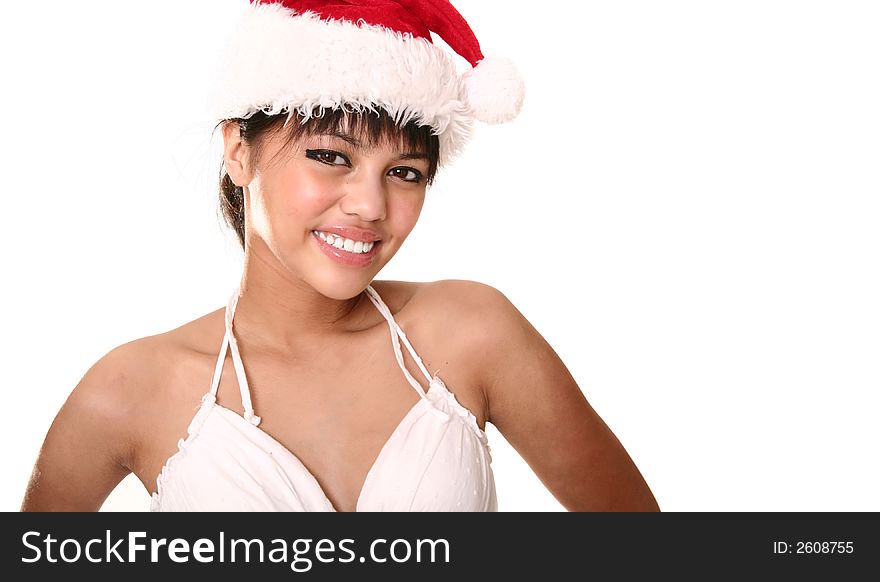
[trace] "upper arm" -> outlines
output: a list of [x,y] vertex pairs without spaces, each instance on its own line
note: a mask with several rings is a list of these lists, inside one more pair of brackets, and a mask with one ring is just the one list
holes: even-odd
[[37,458],[21,507],[22,511],[96,511],[119,482],[130,472],[128,468],[133,448],[131,426],[135,405],[133,395],[137,389],[135,345],[126,344],[109,352],[91,367],[73,390],[51,424]]
[[481,357],[480,373],[489,419],[530,466],[561,504],[568,510],[658,510],[658,506],[644,479],[620,442],[591,406],[569,371],[554,350],[514,305],[499,291],[488,285],[471,283],[469,302],[474,315],[468,323],[471,349]]

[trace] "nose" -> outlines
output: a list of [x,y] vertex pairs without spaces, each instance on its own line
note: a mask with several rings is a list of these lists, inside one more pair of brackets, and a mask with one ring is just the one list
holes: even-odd
[[352,177],[346,184],[346,192],[341,201],[341,208],[346,215],[358,215],[363,221],[376,221],[385,219],[387,210],[387,195],[384,176],[376,176],[369,172],[365,172],[357,177]]

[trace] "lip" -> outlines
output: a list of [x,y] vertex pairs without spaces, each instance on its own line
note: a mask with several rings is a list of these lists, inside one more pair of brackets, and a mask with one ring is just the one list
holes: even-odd
[[328,226],[315,228],[315,230],[330,234],[335,234],[355,241],[368,242],[373,242],[381,240],[381,236],[374,231],[348,226]]
[[322,240],[314,230],[311,235],[323,252],[332,259],[345,266],[364,267],[370,265],[374,259],[382,242],[378,241],[374,242],[372,249],[367,253],[354,254],[343,250],[338,249]]

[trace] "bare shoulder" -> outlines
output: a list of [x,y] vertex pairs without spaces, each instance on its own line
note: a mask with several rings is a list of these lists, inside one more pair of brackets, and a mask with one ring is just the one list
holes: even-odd
[[109,420],[115,420],[129,426],[144,415],[144,407],[147,403],[162,399],[164,388],[174,384],[173,380],[186,366],[187,359],[191,354],[208,353],[219,348],[219,342],[215,347],[210,340],[214,338],[221,313],[215,311],[171,330],[130,341],[113,348],[88,369],[71,396],[98,410]]
[[403,284],[408,296],[407,305],[412,304],[412,311],[418,311],[421,317],[431,312],[452,325],[469,327],[478,323],[482,316],[510,318],[516,310],[504,294],[497,289],[487,284],[472,280],[446,279],[429,282],[392,282],[396,284]]
[[129,471],[136,448],[132,419],[136,417],[144,385],[142,360],[139,356],[143,349],[142,342],[131,342],[112,349],[91,366],[73,389],[57,414],[47,432],[26,491],[22,509],[40,511],[53,510],[96,511],[112,490]]
[[[217,336],[218,312],[214,312],[167,332],[139,338],[112,348],[90,366],[70,393],[47,431],[22,503],[22,510],[97,510],[116,485],[131,471],[143,479],[145,463],[152,461],[156,441],[163,435],[180,430],[179,408],[185,413],[207,388],[183,380],[210,367],[209,358],[200,357],[199,350],[209,351]],[[219,324],[222,339],[222,320]]]
[[478,281],[457,279],[445,279],[421,284],[418,290],[420,295],[430,297],[434,300],[445,301],[447,306],[468,309],[480,309],[486,307],[495,306],[507,300],[501,291],[490,285]]
[[442,323],[438,328],[444,333],[453,335],[459,341],[465,342],[469,351],[474,352],[487,348],[497,348],[506,341],[511,341],[510,332],[514,330],[532,329],[522,314],[503,292],[493,286],[473,280],[446,279],[428,283],[419,289],[418,294],[414,299],[429,304]]
[[433,344],[451,336],[458,342],[486,340],[493,334],[501,320],[514,320],[518,312],[502,292],[487,284],[470,280],[447,279],[428,282],[378,281],[373,284],[403,327],[415,330]]
[[154,338],[140,338],[115,347],[105,354],[89,368],[73,390],[64,406],[109,428],[118,428],[123,431],[128,426],[150,384],[150,367],[149,357],[153,352]]
[[[412,284],[403,318],[409,328],[414,330],[433,353],[442,355],[441,365],[449,362],[448,374],[457,374],[459,382],[447,383],[461,400],[470,401],[470,408],[478,418],[482,427],[489,418],[489,390],[495,382],[494,366],[488,365],[487,356],[500,357],[499,350],[508,347],[508,353],[518,351],[511,343],[518,339],[522,342],[522,330],[531,328],[520,312],[501,291],[490,285],[473,280],[448,279]],[[520,330],[520,336],[511,336],[511,330]]]
[[175,351],[174,347],[177,341],[173,332],[139,338],[114,347],[91,365],[74,388],[62,408],[56,421],[64,420],[74,424],[88,423],[100,428],[108,447],[113,446],[113,450],[108,450],[124,467],[130,467],[137,454],[140,428],[142,424],[149,424],[149,404],[156,399],[166,368],[158,364],[160,360],[166,361]]

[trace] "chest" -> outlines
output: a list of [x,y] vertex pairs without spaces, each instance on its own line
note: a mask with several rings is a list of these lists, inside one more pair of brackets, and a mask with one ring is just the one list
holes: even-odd
[[464,420],[463,411],[452,404],[442,381],[435,377],[427,396],[413,407],[379,453],[356,492],[349,497],[321,482],[296,456],[264,432],[230,410],[216,405],[213,398],[207,398],[196,416],[195,427],[181,447],[181,452],[170,459],[158,483],[158,494],[152,496],[151,510],[159,511],[497,511],[488,444],[484,433],[472,423]]
[[[394,354],[388,328],[380,327],[351,341],[303,352],[293,359],[250,351],[245,343],[239,345],[250,395],[256,414],[262,418],[259,428],[298,459],[313,476],[328,499],[340,510],[353,510],[369,473],[391,436],[422,398],[407,378]],[[461,402],[475,413],[482,427],[485,418],[471,371],[457,364],[456,353],[441,343],[414,334],[410,337],[429,373],[439,372]],[[192,415],[192,406],[176,406],[164,412],[174,422],[158,423],[145,449],[142,481],[153,484],[164,463],[173,452]],[[189,372],[179,374],[171,391],[191,396],[196,403],[209,387],[215,362],[209,360],[199,364],[190,361]],[[241,390],[231,358],[228,354],[223,365],[217,395],[217,405],[240,416],[244,414]],[[428,389],[429,382],[406,349],[401,349],[403,365],[423,391]]]
[[[382,358],[368,351],[361,351],[357,354],[342,350],[331,356],[314,357],[305,365],[293,366],[264,362],[252,357],[248,377],[254,409],[261,418],[259,428],[270,435],[298,458],[315,477],[337,507],[346,505],[344,499],[354,499],[360,486],[382,447],[411,408],[421,400],[415,386],[409,383],[394,359]],[[218,403],[239,413],[243,413],[238,382],[232,373],[225,373],[219,389]],[[428,389],[428,382],[413,364],[410,371],[422,390]]]

